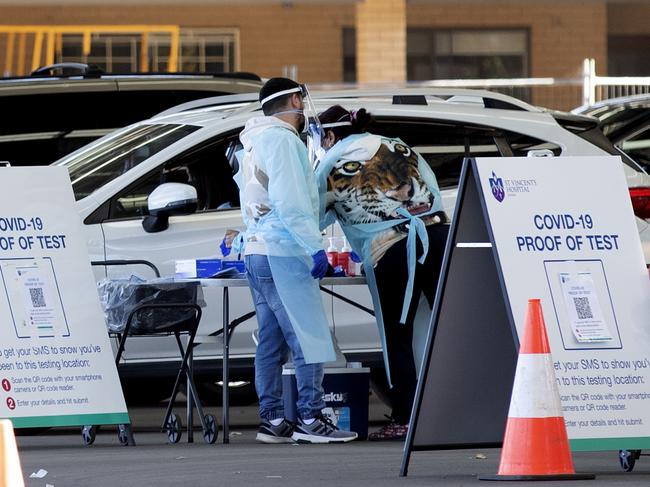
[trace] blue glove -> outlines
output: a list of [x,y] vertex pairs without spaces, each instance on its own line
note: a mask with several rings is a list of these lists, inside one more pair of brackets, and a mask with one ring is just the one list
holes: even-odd
[[228,256],[231,252],[231,248],[226,245],[226,237],[225,235],[223,239],[221,242],[219,247],[220,247],[221,252],[224,257]]
[[353,250],[350,255],[350,258],[352,261],[357,263],[362,262],[362,258]]
[[316,279],[321,279],[325,276],[328,269],[328,263],[327,256],[324,250],[321,250],[316,253],[312,255],[313,263],[314,263],[311,272],[312,277]]

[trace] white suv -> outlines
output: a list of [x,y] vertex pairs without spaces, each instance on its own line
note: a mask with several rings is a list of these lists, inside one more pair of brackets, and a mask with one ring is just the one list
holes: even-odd
[[[216,106],[198,100],[200,108],[184,107],[119,130],[79,150],[55,163],[69,169],[79,211],[85,226],[90,254],[93,260],[118,259],[145,259],[154,263],[164,275],[172,275],[176,259],[219,257],[219,242],[227,229],[241,227],[238,192],[232,177],[236,151],[241,147],[238,136],[248,118],[261,113],[251,106],[243,108]],[[547,112],[510,97],[485,91],[467,90],[406,89],[390,93],[379,91],[323,92],[314,96],[318,111],[337,103],[349,109],[364,107],[376,117],[370,132],[400,137],[423,155],[436,173],[447,213],[453,213],[462,161],[466,156],[524,156],[530,153],[578,156],[618,153],[598,130],[596,119],[572,115]],[[380,347],[375,322],[370,316],[332,297],[323,295],[331,324],[340,346],[349,359],[381,366]],[[169,228],[157,233],[148,233],[141,224],[148,213],[147,197],[156,187],[165,182],[180,182],[194,186],[198,194],[198,210],[190,215],[169,217]],[[125,371],[153,375],[175,369],[178,353],[173,339],[140,338],[130,342],[124,355]],[[233,375],[239,372],[250,373],[255,346],[251,334],[257,325],[253,319],[237,328],[232,340]],[[207,305],[200,327],[200,334],[210,334],[221,327],[221,294],[213,288],[206,292]],[[196,349],[196,371],[200,374],[210,369],[211,380],[218,380],[214,369],[220,367],[220,346],[202,345]],[[231,293],[231,317],[252,310],[250,294],[247,288],[232,288]],[[623,166],[631,187],[650,186],[650,177],[631,160],[625,158]],[[147,268],[95,268],[97,278],[135,273],[147,277]],[[367,306],[372,306],[366,287],[350,286],[338,291]],[[644,238],[648,231],[646,222],[639,219],[639,230]]]

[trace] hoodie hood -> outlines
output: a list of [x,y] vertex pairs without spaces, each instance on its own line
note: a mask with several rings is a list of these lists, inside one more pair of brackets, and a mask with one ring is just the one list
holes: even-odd
[[352,141],[346,146],[338,157],[340,161],[368,161],[376,154],[380,147],[382,142],[382,138],[373,134],[364,133],[355,136],[351,136]]
[[271,128],[283,128],[293,132],[297,137],[299,135],[295,128],[289,124],[274,116],[258,116],[252,118],[247,121],[244,128],[239,136],[245,151],[250,151],[252,147],[255,138],[264,131]]

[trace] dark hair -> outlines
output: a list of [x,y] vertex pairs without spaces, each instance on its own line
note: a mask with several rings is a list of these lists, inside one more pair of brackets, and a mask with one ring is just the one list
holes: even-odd
[[[259,99],[260,103],[265,98],[281,91],[299,87],[300,85],[294,81],[288,78],[276,77],[268,80],[261,89],[259,95]],[[262,108],[264,115],[272,115],[286,106],[289,99],[294,93],[290,93],[271,100],[263,104]]]
[[324,132],[331,131],[333,132],[337,140],[342,139],[350,135],[363,133],[374,118],[363,108],[356,110],[349,111],[339,105],[334,105],[318,115],[321,124],[325,124],[341,122],[350,122],[352,125],[345,125],[334,127],[323,127]]

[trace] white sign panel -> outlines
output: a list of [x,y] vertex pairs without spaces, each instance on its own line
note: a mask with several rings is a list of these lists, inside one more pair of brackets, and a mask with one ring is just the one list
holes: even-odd
[[128,424],[129,420],[90,265],[84,237],[66,169],[57,167],[0,168],[0,360],[0,417],[11,419],[16,427],[54,426],[96,424]]
[[477,159],[480,182],[515,323],[521,338],[528,298],[541,298],[568,433],[574,449],[617,449],[635,439],[639,449],[650,445],[650,382],[650,284],[621,161],[616,157],[559,157],[555,158],[525,158]]

